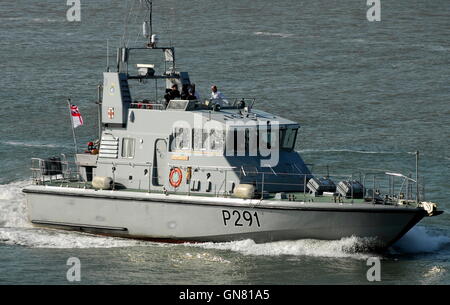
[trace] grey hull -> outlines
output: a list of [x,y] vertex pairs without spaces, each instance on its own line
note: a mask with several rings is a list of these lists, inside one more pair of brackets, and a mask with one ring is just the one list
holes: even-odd
[[371,241],[371,245],[378,248],[387,247],[402,236],[427,214],[422,208],[365,204],[351,204],[247,200],[242,199],[155,194],[151,193],[134,193],[123,191],[100,191],[42,186],[31,186],[24,189],[26,194],[30,221],[36,225],[84,231],[123,237],[147,239],[161,239],[175,241],[209,241],[218,242],[251,239],[258,243],[283,240],[295,240],[308,238],[327,240],[334,240],[352,236],[367,238]]

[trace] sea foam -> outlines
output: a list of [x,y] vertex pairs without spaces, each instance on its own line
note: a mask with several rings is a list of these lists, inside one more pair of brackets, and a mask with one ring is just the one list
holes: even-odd
[[271,36],[284,38],[288,38],[293,36],[293,34],[283,33],[279,33],[263,32],[254,32],[255,35],[267,36]]
[[124,247],[136,246],[145,244],[144,242],[133,240],[109,237],[99,237],[94,235],[75,232],[70,232],[46,229],[37,229],[32,226],[27,218],[26,205],[25,196],[22,191],[23,187],[30,184],[30,181],[19,181],[11,183],[0,185],[0,242],[9,245],[17,245],[38,248],[101,248]]
[[17,245],[35,248],[56,248],[60,249],[71,248],[105,248],[128,247],[141,245],[146,243],[140,241],[108,237],[104,237],[75,232],[68,232],[56,230],[28,228],[0,228],[0,242],[9,245]]
[[59,145],[51,143],[42,143],[30,142],[12,141],[5,141],[1,143],[12,146],[30,147],[34,147],[53,148],[60,148],[67,147],[63,145]]
[[194,245],[188,245],[207,249],[228,250],[241,253],[245,255],[266,256],[280,256],[284,255],[297,256],[328,257],[329,258],[345,258],[366,259],[375,255],[365,251],[371,240],[354,237],[349,237],[333,241],[307,239],[291,241],[282,241],[259,244],[250,239],[239,241],[219,243],[202,243]]
[[26,207],[24,194],[22,192],[22,188],[30,183],[30,181],[20,181],[7,184],[0,184],[0,227],[16,227],[27,228],[32,226],[27,219]]

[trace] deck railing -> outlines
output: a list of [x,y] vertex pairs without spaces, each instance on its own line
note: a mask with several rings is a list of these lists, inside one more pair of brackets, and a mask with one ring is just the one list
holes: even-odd
[[[422,182],[416,188],[416,181],[411,178],[412,174],[408,175],[388,172],[342,174],[318,173],[305,174],[298,172],[277,172],[272,169],[261,172],[242,167],[238,168],[232,167],[207,166],[189,167],[178,166],[183,172],[183,183],[178,187],[174,187],[167,183],[167,177],[160,175],[161,181],[156,173],[159,169],[166,173],[175,165],[161,168],[155,168],[152,163],[109,162],[102,164],[111,167],[110,176],[113,181],[112,190],[124,189],[123,185],[117,177],[117,171],[121,171],[123,167],[141,168],[145,176],[136,179],[135,187],[129,190],[152,192],[160,192],[168,194],[205,195],[220,197],[229,197],[233,195],[234,188],[241,182],[255,185],[255,199],[264,199],[273,197],[273,193],[283,193],[283,191],[272,191],[278,189],[284,190],[289,200],[302,201],[314,201],[319,197],[329,196],[335,202],[346,202],[351,203],[358,199],[362,199],[367,202],[386,204],[400,204],[406,202],[425,200],[425,189]],[[48,185],[71,186],[85,188],[92,188],[91,182],[84,179],[79,166],[74,162],[68,162],[64,156],[59,160],[48,160],[33,158],[31,168],[34,184]],[[362,198],[356,198],[353,188],[353,184],[350,184],[350,193],[346,196],[341,194],[337,191],[324,194],[315,194],[307,187],[309,180],[313,177],[319,178],[324,177],[331,179],[337,186],[340,181],[358,181],[364,186]],[[201,180],[193,176],[194,172],[209,173],[211,178]],[[204,185],[197,190],[194,184],[199,182]],[[186,175],[189,170],[192,178],[186,180]]]
[[[214,110],[213,104],[217,103],[221,104],[221,109],[239,109],[244,106],[249,108],[249,109],[253,108],[253,107],[256,102],[256,98],[236,98],[228,98],[221,100],[212,100],[214,99],[202,101],[201,100],[195,101],[198,107],[194,109],[209,109]],[[130,108],[136,109],[157,110],[165,110],[166,108],[164,101],[156,101],[145,100],[141,101],[135,101],[130,104]]]
[[52,183],[58,181],[81,181],[81,176],[78,167],[75,162],[69,162],[63,154],[62,158],[56,159],[51,159],[31,158],[31,165],[30,169],[32,173],[32,178],[35,184],[39,184]]
[[143,102],[134,102],[130,104],[130,107],[136,109],[140,109],[157,110],[165,110],[165,108],[164,104],[158,103],[154,103],[142,101]]

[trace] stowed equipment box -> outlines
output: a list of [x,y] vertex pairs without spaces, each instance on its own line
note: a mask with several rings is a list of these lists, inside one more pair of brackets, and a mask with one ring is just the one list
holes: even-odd
[[315,193],[317,195],[321,195],[325,192],[333,192],[333,194],[336,190],[336,186],[334,182],[330,179],[325,177],[321,178],[314,177],[308,180],[307,186],[311,193]]
[[345,180],[340,182],[339,182],[337,186],[337,192],[342,196],[346,198],[350,198],[361,199],[364,197],[365,190],[363,185],[358,181],[354,180]]

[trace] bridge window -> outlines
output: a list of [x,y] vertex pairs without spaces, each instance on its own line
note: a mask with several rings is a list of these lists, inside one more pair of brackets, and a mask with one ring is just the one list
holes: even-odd
[[269,125],[268,128],[263,131],[262,131],[258,129],[258,134],[257,138],[258,142],[257,141],[258,148],[261,146],[264,150],[271,149],[272,141],[272,131]]
[[280,137],[281,149],[291,150],[294,149],[298,130],[297,128],[288,127],[288,128],[280,130]]
[[193,138],[194,146],[194,150],[203,150],[207,149],[207,142],[208,134],[205,130],[201,129],[194,129],[193,132]]
[[122,157],[125,158],[134,158],[135,150],[135,139],[133,138],[123,138],[122,143]]
[[218,130],[212,129],[209,132],[209,147],[211,151],[222,151],[224,147],[224,133]]
[[202,129],[193,129],[194,135],[193,134],[194,149],[197,150],[218,151],[222,151],[224,147],[225,136],[223,132],[219,130],[213,129],[206,130]]
[[191,149],[191,140],[190,129],[186,128],[175,128],[174,133],[175,145],[175,149]]

